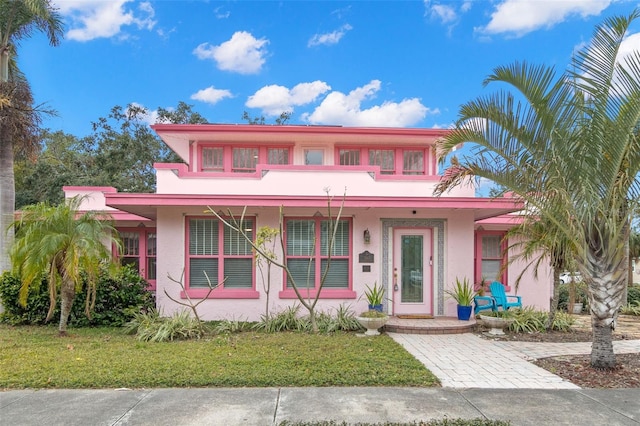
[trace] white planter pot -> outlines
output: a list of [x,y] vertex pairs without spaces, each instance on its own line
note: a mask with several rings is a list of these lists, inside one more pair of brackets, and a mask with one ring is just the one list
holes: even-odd
[[357,321],[366,329],[365,335],[372,336],[379,335],[378,329],[385,325],[389,317],[385,315],[385,317],[374,318],[360,317],[356,317]]
[[513,319],[505,318],[494,317],[482,315],[479,316],[485,326],[489,327],[490,329],[488,333],[490,335],[504,335],[504,329],[510,325],[513,321]]
[[582,312],[583,308],[583,303],[574,303],[572,307],[572,313],[575,314],[579,314]]

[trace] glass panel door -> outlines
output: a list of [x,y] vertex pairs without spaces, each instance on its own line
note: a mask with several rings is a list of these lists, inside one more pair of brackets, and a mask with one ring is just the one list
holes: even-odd
[[433,308],[432,251],[432,229],[394,229],[393,248],[394,257],[393,280],[394,315],[410,314],[433,315]]
[[424,268],[423,255],[424,237],[421,235],[403,235],[400,237],[401,245],[401,275],[402,279],[401,292],[401,303],[422,303],[424,300],[423,281],[423,266]]

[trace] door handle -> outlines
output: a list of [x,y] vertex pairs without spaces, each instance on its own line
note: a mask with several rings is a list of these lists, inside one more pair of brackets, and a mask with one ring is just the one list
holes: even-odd
[[398,291],[399,289],[397,282],[398,273],[397,272],[397,268],[394,268],[393,282],[394,286],[393,287],[394,291]]

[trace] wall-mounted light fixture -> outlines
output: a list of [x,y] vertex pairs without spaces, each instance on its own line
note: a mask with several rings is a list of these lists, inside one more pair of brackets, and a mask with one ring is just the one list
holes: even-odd
[[369,230],[367,229],[365,229],[363,235],[363,239],[365,244],[369,244],[371,240],[371,236]]

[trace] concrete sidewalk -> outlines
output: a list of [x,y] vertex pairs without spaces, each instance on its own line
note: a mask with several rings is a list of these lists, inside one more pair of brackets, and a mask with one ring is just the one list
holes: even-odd
[[155,425],[257,425],[261,426],[278,425],[282,422],[333,420],[337,422],[358,423],[408,422],[433,419],[478,418],[510,421],[512,425],[564,425],[599,426],[640,425],[640,389],[614,390],[523,390],[476,389],[460,390],[440,388],[358,388],[251,388],[116,390],[32,390],[0,392],[0,425],[18,426]]

